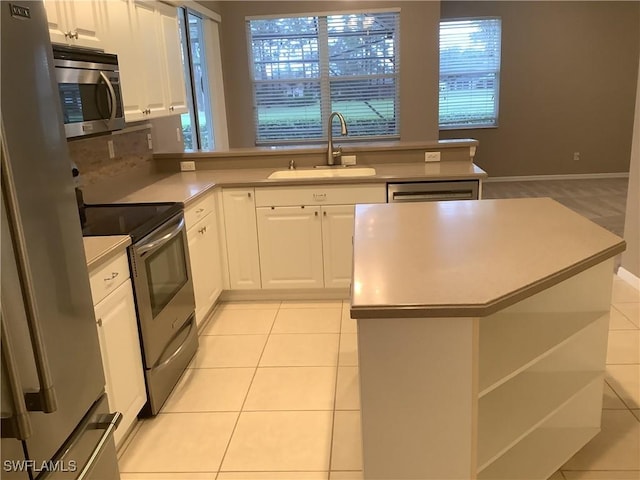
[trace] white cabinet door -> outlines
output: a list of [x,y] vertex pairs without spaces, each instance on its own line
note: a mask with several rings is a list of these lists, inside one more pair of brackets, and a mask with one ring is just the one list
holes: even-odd
[[138,44],[137,28],[135,25],[134,12],[128,0],[110,0],[105,15],[105,50],[118,55],[121,83],[122,97],[126,122],[140,121],[149,117],[144,112],[147,107],[145,90],[147,79],[146,74],[140,72],[141,68],[139,59],[141,54]]
[[104,2],[98,0],[94,1],[68,1],[46,0],[45,5],[49,27],[50,38],[52,43],[57,43],[94,48],[104,48],[103,34],[104,30],[103,22],[104,10]]
[[66,1],[45,0],[44,4],[47,16],[50,39],[52,43],[69,43],[69,30],[67,26],[66,9]]
[[323,288],[322,237],[320,211],[320,207],[314,206],[300,207],[261,207],[256,209],[259,241],[260,263],[262,282],[262,288]]
[[128,278],[125,282],[95,306],[95,312],[106,383],[106,390],[111,410],[120,411],[123,415],[123,420],[114,435],[116,446],[120,443],[146,401],[146,394],[136,316],[131,282]]
[[171,114],[176,114],[188,112],[183,61],[181,47],[181,42],[176,8],[169,5],[157,3],[160,26],[160,38],[161,42],[164,46],[164,62],[166,82],[166,99],[165,103],[168,107]]
[[145,100],[142,102],[146,111],[146,118],[162,116],[169,113],[168,106],[165,102],[165,89],[166,83],[163,46],[161,39],[161,31],[158,12],[155,4],[150,2],[143,2],[135,1],[133,5],[134,33],[139,50],[137,74],[144,78],[144,88]]
[[191,228],[187,233],[190,262],[194,292],[196,311],[196,324],[199,325],[206,316],[221,292],[221,265],[215,213],[208,215]]
[[349,287],[351,282],[353,249],[352,240],[354,225],[355,211],[353,205],[322,206],[322,243],[324,270],[324,286],[328,288],[337,287]]
[[106,26],[105,49],[118,55],[125,117],[127,122],[137,121],[183,113],[188,110],[177,13],[177,8],[159,2],[112,0],[107,3],[104,22]]
[[258,247],[258,237],[256,223],[256,213],[253,189],[232,189],[223,189],[224,226],[225,226],[230,288],[235,289],[261,289],[260,266]]

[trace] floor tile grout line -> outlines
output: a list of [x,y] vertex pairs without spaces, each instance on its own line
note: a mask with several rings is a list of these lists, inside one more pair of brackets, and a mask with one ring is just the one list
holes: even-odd
[[[613,391],[616,396],[626,408],[624,409],[631,411],[632,409],[624,400],[618,393],[614,387],[608,382],[606,378],[605,377],[604,382],[604,383],[609,386],[609,388]],[[609,410],[625,410],[623,409],[606,409]],[[601,410],[605,410],[604,406]]]
[[265,350],[279,311],[282,304],[281,301],[274,315],[270,329],[255,367],[254,372],[248,387],[233,427],[219,464],[217,478],[221,470],[237,427],[250,391],[260,366],[260,362]]

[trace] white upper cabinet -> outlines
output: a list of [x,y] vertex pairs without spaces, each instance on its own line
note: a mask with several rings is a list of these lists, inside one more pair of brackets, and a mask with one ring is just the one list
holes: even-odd
[[187,112],[186,92],[177,14],[177,8],[161,3],[136,0],[112,0],[107,3],[104,23],[106,26],[105,51],[118,54],[125,118],[127,122],[137,121]]
[[160,39],[164,47],[163,51],[164,55],[164,64],[166,67],[166,103],[171,113],[184,113],[188,111],[184,73],[182,59],[181,42],[178,24],[176,8],[165,4],[157,4],[157,8],[160,22]]
[[49,26],[50,40],[54,43],[93,48],[104,48],[104,27],[103,20],[105,9],[105,2],[99,0],[95,1],[70,1],[48,0],[44,2]]
[[137,39],[137,27],[134,27],[133,9],[131,8],[128,0],[110,0],[105,16],[106,34],[105,42],[106,46],[105,51],[117,54],[119,63],[122,97],[126,121],[144,120],[145,116],[142,111],[146,108],[146,76],[139,73]]
[[160,19],[156,4],[136,1],[133,5],[134,35],[138,49],[138,56],[136,65],[120,65],[121,70],[125,68],[134,69],[144,83],[145,87],[142,93],[146,99],[140,102],[145,106],[142,113],[144,119],[168,114],[169,108],[165,101],[165,92],[167,80],[165,73],[164,56],[162,50]]

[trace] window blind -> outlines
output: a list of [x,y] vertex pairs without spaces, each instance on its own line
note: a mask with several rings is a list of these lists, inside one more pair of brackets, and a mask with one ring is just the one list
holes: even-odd
[[[250,56],[253,87],[257,144],[271,144],[323,139],[328,135],[326,121],[332,111],[340,111],[347,121],[350,137],[397,137],[399,132],[399,99],[398,12],[378,12],[275,18],[252,19],[247,21],[251,50]],[[338,131],[337,121],[334,128]]]
[[449,20],[440,22],[440,66],[439,89],[439,120],[440,128],[472,128],[497,126],[498,112],[501,43],[501,20],[497,18],[479,18],[477,19]]

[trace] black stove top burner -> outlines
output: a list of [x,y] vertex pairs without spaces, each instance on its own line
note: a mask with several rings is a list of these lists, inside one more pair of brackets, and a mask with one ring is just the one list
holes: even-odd
[[130,235],[134,243],[153,231],[167,220],[183,210],[182,203],[168,203],[110,204],[91,204],[83,206],[84,216],[82,226],[83,236]]

